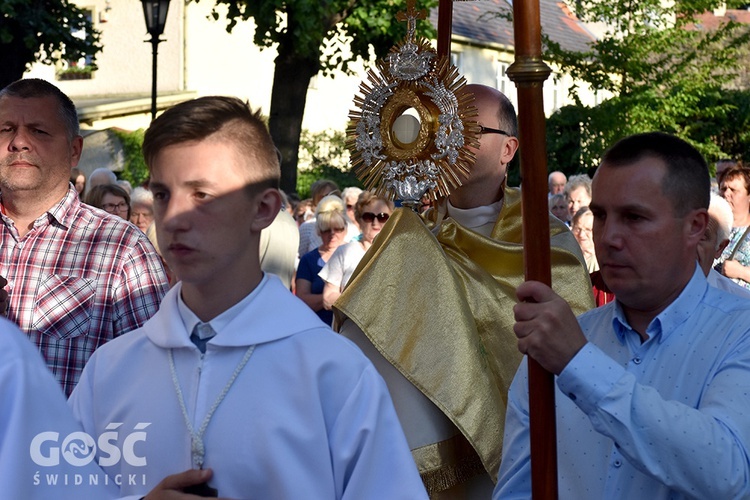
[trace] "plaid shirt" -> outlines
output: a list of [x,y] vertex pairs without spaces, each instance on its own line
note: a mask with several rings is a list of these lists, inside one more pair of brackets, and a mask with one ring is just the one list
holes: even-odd
[[133,225],[114,215],[81,203],[74,188],[70,186],[68,193],[58,204],[36,219],[31,230],[21,239],[12,219],[2,214],[3,223],[0,227],[0,274],[8,280],[9,305],[8,318],[19,326],[39,348],[46,361],[67,394],[71,392],[78,380],[86,362],[97,347],[117,336],[139,327],[156,312],[161,299],[168,289],[168,282],[160,258],[146,236]]

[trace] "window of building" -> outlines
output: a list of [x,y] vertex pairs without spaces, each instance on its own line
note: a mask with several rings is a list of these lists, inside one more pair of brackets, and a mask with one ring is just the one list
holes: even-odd
[[[56,74],[58,80],[66,80],[91,79],[93,75],[93,59],[90,55],[74,61],[70,60],[64,62]],[[75,37],[82,39],[86,37],[86,30],[74,30],[71,34]],[[88,21],[93,23],[93,9],[82,9]]]
[[496,82],[496,88],[501,92],[507,96],[511,88],[515,90],[513,83],[507,75],[508,63],[498,61],[497,67]]

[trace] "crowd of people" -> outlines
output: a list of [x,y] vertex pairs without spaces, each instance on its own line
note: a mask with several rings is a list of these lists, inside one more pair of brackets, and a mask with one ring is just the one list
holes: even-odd
[[748,422],[750,373],[750,168],[723,164],[713,194],[706,160],[684,140],[659,132],[631,135],[611,146],[593,176],[549,174],[550,285],[524,280],[521,189],[508,186],[506,172],[519,147],[516,111],[501,91],[469,84],[483,129],[469,173],[446,199],[425,200],[419,213],[397,207],[378,193],[321,179],[305,201],[279,190],[280,156],[259,113],[237,98],[212,96],[182,102],[157,116],[145,134],[143,153],[149,172],[148,186],[130,187],[106,167],[86,175],[77,168],[83,146],[74,105],[58,88],[42,80],[27,78],[0,90],[0,337],[0,491],[9,498],[173,499],[204,497],[291,499],[530,499],[532,487],[527,355],[555,376],[558,474],[560,498],[750,498],[750,426]]
[[[717,219],[712,218],[712,225],[718,224],[720,229],[729,224],[727,232],[712,235],[717,247],[711,251],[710,267],[706,256],[701,263],[707,266],[706,274],[715,287],[717,282],[724,288],[736,292],[738,287],[750,290],[750,225],[750,168],[737,161],[721,160],[716,163],[716,176],[713,181],[711,206]],[[593,241],[593,214],[588,206],[591,202],[592,190],[591,178],[585,174],[573,175],[568,180],[563,172],[555,171],[549,175],[548,203],[550,212],[569,226],[581,248],[593,283],[597,307],[615,299],[601,279]],[[738,286],[727,286],[728,279]],[[708,268],[713,268],[713,272],[709,274]]]

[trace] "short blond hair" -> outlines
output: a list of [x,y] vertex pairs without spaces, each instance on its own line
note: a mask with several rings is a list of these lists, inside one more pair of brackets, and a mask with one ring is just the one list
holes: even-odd
[[328,195],[321,200],[316,208],[316,229],[319,235],[324,232],[334,228],[342,228],[346,229],[348,222],[345,212],[345,208],[343,200],[337,196],[333,195]]

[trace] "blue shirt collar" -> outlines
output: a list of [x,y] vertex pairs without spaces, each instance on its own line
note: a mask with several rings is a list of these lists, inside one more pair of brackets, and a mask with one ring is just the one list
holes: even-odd
[[[706,278],[696,261],[696,268],[692,277],[680,294],[673,302],[652,320],[647,329],[648,338],[660,342],[664,342],[672,332],[685,322],[696,308],[706,292],[708,285]],[[632,332],[637,335],[630,326],[619,302],[616,302],[613,318],[613,329],[620,342],[624,344],[628,333]]]

